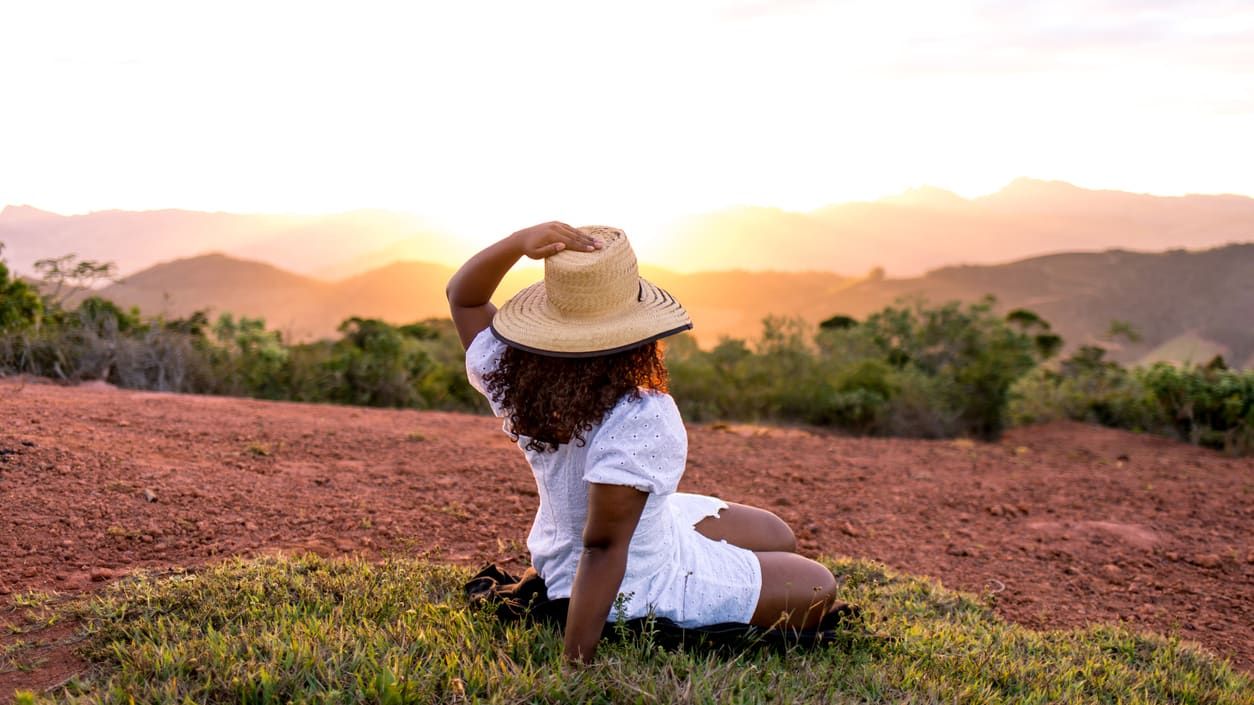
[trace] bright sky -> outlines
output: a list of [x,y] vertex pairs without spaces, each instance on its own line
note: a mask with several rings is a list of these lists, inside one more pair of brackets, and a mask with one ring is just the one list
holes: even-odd
[[65,214],[106,208],[326,212],[373,206],[411,211],[461,232],[500,232],[543,219],[615,223],[639,234],[678,215],[744,203],[804,209],[932,184],[970,196],[993,191],[1016,176],[1067,180],[1083,186],[1161,193],[1254,191],[1254,1],[1070,0],[1015,2],[848,0],[560,2],[355,2],[41,0],[0,4],[0,203],[26,203]]

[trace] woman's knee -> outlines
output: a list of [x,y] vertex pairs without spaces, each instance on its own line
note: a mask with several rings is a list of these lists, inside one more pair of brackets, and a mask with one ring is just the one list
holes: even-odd
[[797,542],[796,535],[788,524],[774,513],[767,512],[774,520],[774,525],[772,530],[775,536],[774,540],[779,547],[778,550],[790,553],[796,553],[797,549]]
[[714,540],[726,540],[730,543],[753,551],[794,553],[796,549],[796,537],[790,527],[774,513],[760,508],[730,502],[718,516],[705,519],[695,525],[697,531]]
[[798,570],[805,574],[805,582],[811,589],[814,599],[829,601],[834,598],[838,587],[834,574],[825,566],[818,562],[808,558],[798,556],[800,560]]
[[797,549],[797,540],[795,534],[789,525],[777,515],[770,511],[765,509],[743,505],[734,505],[735,507],[750,511],[755,515],[757,531],[761,537],[762,548],[757,550],[795,553]]

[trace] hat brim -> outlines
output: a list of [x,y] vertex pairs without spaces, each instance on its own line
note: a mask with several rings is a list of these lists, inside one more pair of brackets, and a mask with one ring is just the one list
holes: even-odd
[[528,287],[512,298],[497,311],[491,324],[494,334],[509,346],[537,354],[556,357],[588,357],[606,355],[631,349],[693,328],[687,311],[669,293],[640,277],[639,292],[635,302],[612,315],[588,319],[566,316],[549,304],[542,281]]

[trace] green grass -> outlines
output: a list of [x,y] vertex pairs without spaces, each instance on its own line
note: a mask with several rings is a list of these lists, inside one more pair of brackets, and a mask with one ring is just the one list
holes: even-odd
[[979,598],[946,590],[933,581],[898,575],[867,561],[837,561],[830,564],[843,579],[843,597],[864,605],[871,634],[817,650],[728,654],[661,651],[645,637],[603,646],[597,665],[578,673],[561,668],[559,634],[544,627],[501,624],[464,606],[461,590],[467,571],[409,559],[378,564],[311,557],[233,561],[199,571],[157,578],[140,574],[111,585],[102,595],[64,606],[81,619],[87,634],[84,653],[94,665],[92,671],[49,696],[19,692],[17,702],[146,703],[302,703],[579,702],[602,703],[704,702],[791,703],[873,702],[960,703],[1251,703],[1252,681],[1220,659],[1186,643],[1109,626],[1073,631],[1037,632],[1003,622]]

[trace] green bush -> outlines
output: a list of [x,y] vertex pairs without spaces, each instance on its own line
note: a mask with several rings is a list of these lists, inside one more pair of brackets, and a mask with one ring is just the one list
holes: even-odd
[[20,279],[11,276],[7,266],[0,260],[0,332],[37,326],[42,319],[43,311],[42,301],[35,289]]
[[1222,365],[1175,367],[1162,362],[1137,371],[1136,376],[1157,402],[1165,418],[1170,422],[1181,439],[1199,445],[1223,450],[1235,454],[1247,454],[1254,450],[1254,372],[1242,372],[1225,369]]
[[[43,300],[36,316],[25,314],[0,331],[0,374],[28,374],[68,381],[103,380],[122,387],[163,391],[238,395],[269,399],[384,406],[482,411],[486,405],[465,379],[463,351],[450,321],[430,321],[396,327],[378,320],[353,318],[342,323],[340,340],[295,345],[286,344],[278,332],[267,329],[264,320],[224,314],[212,323],[202,311],[182,319],[143,319],[137,310],[125,311],[103,298],[88,297],[72,310]],[[9,299],[0,300],[0,310],[25,310],[7,306]]]
[[1135,431],[1175,437],[1190,443],[1238,454],[1254,453],[1254,373],[1226,369],[1220,360],[1205,366],[1175,366],[1160,362],[1148,368],[1126,368],[1106,359],[1104,349],[1085,345],[1062,362],[1058,370],[1037,369],[1016,386],[1009,414],[1015,423],[1028,423],[1066,418]]
[[1066,418],[1144,432],[1166,433],[1170,431],[1156,402],[1132,371],[1106,359],[1106,350],[1095,346],[1082,346],[1061,363],[1058,370],[1039,368],[1023,379],[1014,389],[1010,412],[1012,423],[1021,424]]
[[845,429],[856,433],[937,437],[960,435],[993,438],[1005,427],[1010,386],[1056,349],[1057,337],[1048,333],[1048,325],[1028,312],[1019,311],[1013,319],[994,315],[991,299],[974,304],[927,307],[921,301],[887,308],[860,323],[842,315],[826,320],[816,334],[798,319],[767,318],[761,338],[753,350],[742,341],[727,339],[706,353],[687,340],[673,345],[669,355],[675,396],[690,418],[797,421]]
[[[937,438],[957,435],[994,439],[1005,426],[1066,418],[1168,436],[1233,453],[1254,453],[1254,372],[1230,371],[1218,360],[1204,367],[1125,368],[1107,359],[1103,348],[1083,345],[1055,366],[1041,365],[1059,351],[1063,342],[1039,316],[1022,308],[997,316],[991,298],[973,304],[900,302],[861,321],[838,314],[813,327],[796,318],[767,317],[759,340],[723,339],[710,350],[701,350],[689,335],[676,336],[667,344],[673,394],[688,421],[736,420],[808,423],[863,434]],[[431,320],[399,326],[356,316],[343,322],[338,339],[291,345],[259,319],[224,314],[212,322],[203,311],[181,319],[147,318],[93,295],[68,309],[65,295],[40,296],[34,287],[14,277],[0,263],[0,374],[29,374],[70,381],[99,379],[127,388],[251,396],[265,399],[484,412],[488,406],[465,379],[463,351],[451,320]],[[46,289],[57,293],[65,283],[101,277],[111,266],[72,258],[56,259]],[[1129,336],[1126,324],[1111,329]]]
[[[1003,429],[1009,386],[1043,357],[1031,331],[993,314],[990,301],[969,305],[949,304],[931,309],[920,303],[889,308],[862,321],[815,329],[796,319],[767,317],[761,337],[753,343],[728,338],[706,352],[685,336],[673,340],[669,353],[674,392],[689,419],[800,422],[844,429],[855,433],[931,437],[962,435],[993,437]],[[23,372],[70,380],[101,379],[126,387],[172,391],[243,395],[269,399],[431,409],[483,410],[486,406],[465,379],[463,353],[450,320],[395,326],[379,320],[355,317],[342,323],[338,340],[289,345],[261,319],[223,315],[211,323],[203,313],[175,320],[147,319],[96,298],[88,298],[71,311],[55,306],[42,325],[0,336],[0,367],[6,372]]]

